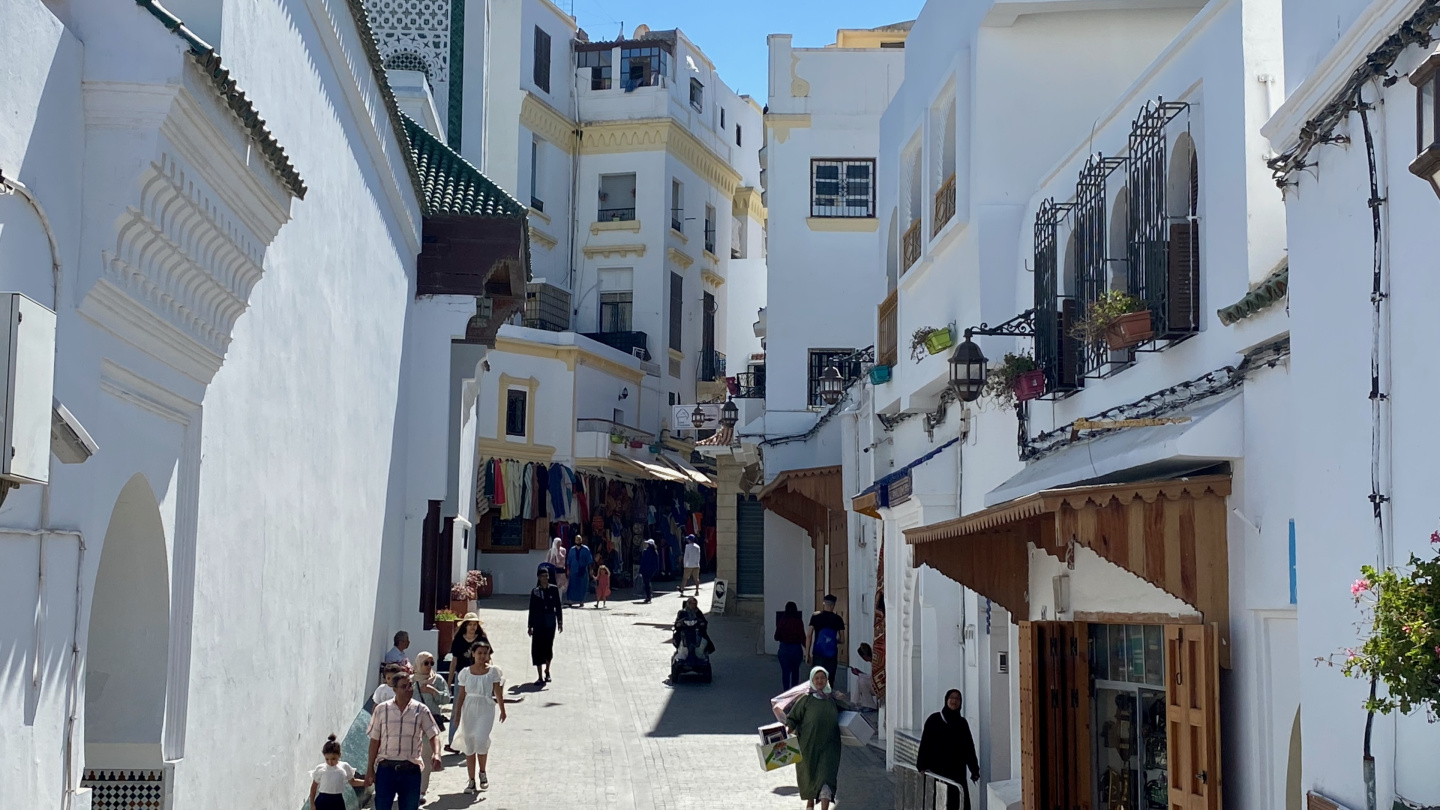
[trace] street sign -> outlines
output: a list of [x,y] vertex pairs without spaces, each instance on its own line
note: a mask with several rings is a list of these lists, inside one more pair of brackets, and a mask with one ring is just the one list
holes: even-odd
[[676,432],[685,431],[694,431],[693,414],[696,408],[700,408],[704,417],[704,423],[701,429],[715,430],[719,429],[722,403],[705,403],[703,404],[680,404],[672,407],[672,414],[671,429]]

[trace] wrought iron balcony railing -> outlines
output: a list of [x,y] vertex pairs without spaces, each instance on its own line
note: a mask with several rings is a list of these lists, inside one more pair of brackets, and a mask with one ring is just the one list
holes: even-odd
[[634,221],[636,218],[636,210],[633,206],[626,208],[602,208],[598,209],[598,220],[602,222],[625,221]]
[[956,209],[956,174],[951,174],[936,193],[934,201],[934,213],[932,229],[932,236],[938,234],[943,227],[954,216]]
[[916,218],[904,234],[902,241],[902,260],[901,273],[907,270],[920,259],[922,246],[921,227],[921,219]]
[[698,380],[704,382],[711,382],[725,379],[726,355],[712,349],[701,350]]
[[764,399],[766,394],[765,375],[763,367],[758,367],[757,371],[738,373],[734,378],[733,396],[738,399]]
[[631,354],[645,361],[649,361],[651,357],[648,347],[648,336],[645,332],[633,331],[609,332],[585,333],[583,336],[626,353]]

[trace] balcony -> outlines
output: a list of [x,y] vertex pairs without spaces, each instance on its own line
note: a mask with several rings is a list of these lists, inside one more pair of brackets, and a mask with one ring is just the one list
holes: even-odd
[[922,244],[921,229],[921,219],[916,218],[911,225],[905,232],[902,239],[902,262],[901,273],[905,272],[918,261],[921,255]]
[[733,378],[735,383],[731,390],[735,399],[765,399],[765,372],[763,366],[758,366],[754,372],[739,373]]
[[649,361],[651,357],[648,347],[648,337],[646,333],[637,331],[619,331],[613,332],[586,333],[582,336],[618,350],[635,356],[644,361]]
[[716,242],[716,230],[713,224],[707,224],[704,237],[704,249],[713,255],[715,254]]
[[720,380],[724,380],[726,368],[726,354],[710,349],[703,349],[701,353],[699,371],[697,379],[703,382],[710,382]]
[[936,193],[934,201],[934,211],[932,231],[932,237],[938,234],[954,215],[956,210],[956,174],[951,174]]
[[878,306],[877,321],[876,365],[895,367],[898,362],[898,291],[892,290],[885,300]]
[[683,234],[684,230],[684,208],[672,208],[671,228],[677,232]]
[[623,222],[634,221],[636,218],[636,208],[632,207],[626,208],[599,208],[597,219],[600,222]]
[[641,441],[647,444],[653,444],[656,438],[654,434],[607,419],[597,418],[581,418],[576,420],[576,433],[592,432],[623,436],[626,441]]

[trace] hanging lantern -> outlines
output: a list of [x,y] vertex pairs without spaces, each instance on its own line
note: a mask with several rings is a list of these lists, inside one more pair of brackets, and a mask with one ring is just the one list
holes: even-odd
[[844,379],[839,369],[833,365],[825,369],[819,380],[819,395],[826,405],[833,405],[840,400],[844,392]]
[[950,358],[950,389],[961,402],[972,402],[979,398],[987,382],[988,362],[980,348],[968,337],[955,349]]
[[1440,196],[1440,139],[1437,135],[1437,126],[1440,122],[1440,105],[1436,104],[1437,93],[1440,89],[1440,49],[1438,49],[1408,76],[1410,81],[1416,88],[1417,132],[1416,156],[1409,165],[1410,172],[1430,183],[1435,192]]
[[707,421],[705,412],[701,406],[697,404],[691,415],[692,426],[697,430],[702,429]]
[[738,408],[732,399],[728,399],[721,408],[720,424],[726,428],[733,428],[738,424],[739,416]]

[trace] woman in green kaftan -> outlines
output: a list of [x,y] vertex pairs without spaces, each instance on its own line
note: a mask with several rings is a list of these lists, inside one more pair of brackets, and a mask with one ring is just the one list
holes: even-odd
[[828,810],[836,794],[842,747],[839,725],[839,713],[842,709],[832,691],[826,670],[818,666],[811,670],[809,691],[796,700],[787,714],[786,723],[798,739],[802,759],[795,765],[800,796],[807,801],[807,808],[813,808],[818,799],[823,810]]

